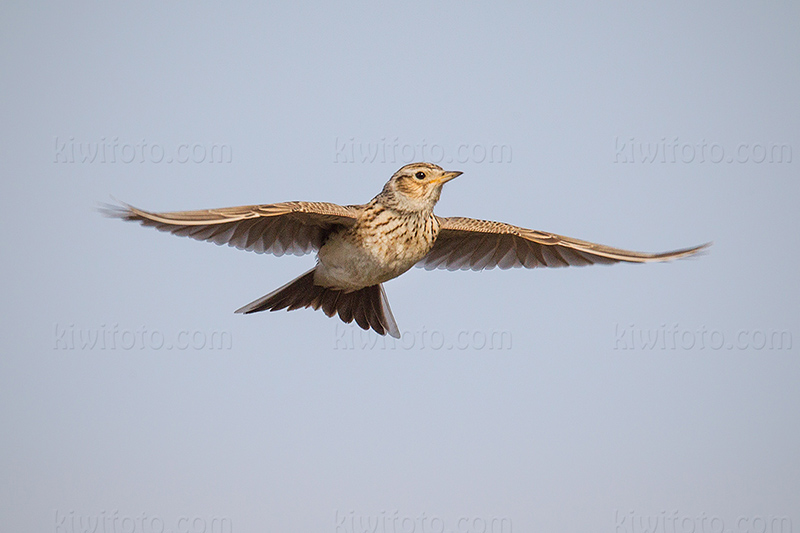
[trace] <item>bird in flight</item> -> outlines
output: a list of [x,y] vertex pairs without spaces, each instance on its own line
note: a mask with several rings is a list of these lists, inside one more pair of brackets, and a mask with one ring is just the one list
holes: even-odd
[[428,163],[414,163],[401,167],[387,182],[382,191],[367,204],[342,206],[333,203],[300,201],[192,211],[152,213],[127,205],[105,207],[104,214],[174,234],[261,253],[302,255],[317,251],[316,266],[296,279],[235,311],[247,314],[267,310],[322,309],[330,318],[337,314],[346,324],[355,321],[362,328],[399,338],[400,334],[382,284],[401,275],[415,265],[428,269],[464,270],[577,266],[623,262],[640,263],[666,261],[694,255],[710,244],[661,253],[634,252],[498,222],[459,217],[438,217],[433,212],[444,184],[462,174]]

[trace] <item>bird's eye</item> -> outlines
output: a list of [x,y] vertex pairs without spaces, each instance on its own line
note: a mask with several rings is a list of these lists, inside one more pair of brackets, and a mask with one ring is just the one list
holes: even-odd
[[417,179],[421,180],[425,178],[425,173],[421,171],[415,174],[416,179]]

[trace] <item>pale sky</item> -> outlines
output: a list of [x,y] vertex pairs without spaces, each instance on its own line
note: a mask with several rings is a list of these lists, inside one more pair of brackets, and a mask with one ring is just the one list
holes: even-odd
[[[297,3],[147,2],[102,4],[82,2],[5,2],[0,9],[0,141],[4,297],[0,393],[0,524],[14,533],[143,532],[482,532],[799,531],[800,527],[800,340],[797,275],[800,132],[799,8],[795,3],[436,3],[302,5]],[[437,214],[498,220],[628,249],[662,251],[714,241],[708,255],[666,264],[472,272],[413,270],[384,286],[403,337],[395,343],[310,310],[236,315],[232,312],[311,268],[314,257],[260,255],[168,235],[98,215],[96,205],[116,199],[153,211],[183,210],[296,200],[362,203],[372,198],[400,165],[422,158],[465,173],[445,186]]]

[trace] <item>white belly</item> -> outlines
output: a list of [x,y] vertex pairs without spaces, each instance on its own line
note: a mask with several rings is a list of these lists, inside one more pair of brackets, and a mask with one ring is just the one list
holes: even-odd
[[333,233],[319,251],[318,260],[314,281],[317,285],[347,290],[355,290],[387,281],[396,277],[407,271],[428,253],[435,239],[435,230],[431,225],[428,231],[418,231],[416,238],[408,235],[404,238],[401,232],[390,233],[392,239],[385,236],[357,230],[353,233]]

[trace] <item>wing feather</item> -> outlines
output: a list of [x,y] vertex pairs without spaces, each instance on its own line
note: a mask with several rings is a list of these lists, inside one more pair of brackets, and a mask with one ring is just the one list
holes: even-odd
[[633,262],[637,263],[667,261],[692,256],[708,247],[711,243],[662,253],[648,253],[625,250],[541,231],[533,230],[498,222],[459,217],[443,218],[439,217],[440,231],[433,249],[416,265],[430,270],[440,268],[451,270],[466,269],[480,270],[498,267],[502,269],[523,267],[527,268],[577,266],[623,262]]
[[489,236],[483,236],[480,247],[476,248],[476,253],[472,255],[474,259],[471,263],[471,269],[477,271],[486,268],[492,268],[492,259],[498,245],[497,240],[492,238]]
[[493,238],[496,242],[495,248],[490,258],[487,262],[487,266],[491,265],[491,269],[498,265],[501,260],[511,251],[513,244],[510,239],[505,238],[505,236],[493,236]]
[[286,202],[280,203],[191,211],[156,213],[145,211],[126,204],[105,206],[100,210],[108,216],[136,222],[179,236],[187,236],[197,240],[204,240],[220,245],[224,244],[244,250],[281,255],[288,253],[302,255],[319,249],[330,232],[353,224],[364,207],[357,205],[341,206],[336,204],[320,202]]

